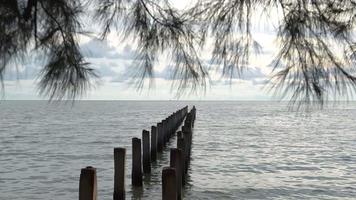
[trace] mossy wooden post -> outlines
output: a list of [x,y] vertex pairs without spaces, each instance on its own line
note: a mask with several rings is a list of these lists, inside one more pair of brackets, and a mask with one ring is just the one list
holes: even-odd
[[124,148],[114,148],[114,187],[113,200],[125,200],[125,169],[126,163],[126,149]]
[[143,171],[145,174],[149,174],[151,171],[151,164],[150,147],[150,135],[149,131],[145,130],[143,130],[142,133],[143,152]]
[[158,135],[157,140],[158,138],[157,145],[157,150],[158,152],[162,152],[163,148],[163,129],[162,124],[161,122],[157,124],[157,132],[158,134],[157,137]]
[[183,135],[181,131],[180,131],[178,132],[177,133],[177,148],[181,150],[182,158],[181,168],[182,170],[182,185],[185,185],[185,175],[186,171],[185,158],[185,143]]
[[151,126],[151,161],[156,161],[157,159],[157,127],[155,126]]
[[164,167],[162,171],[162,200],[177,200],[177,194],[176,177],[176,173],[175,168],[168,167]]
[[92,167],[88,166],[88,167],[81,169],[80,179],[79,188],[79,200],[96,200],[97,198],[97,182],[96,169]]
[[172,167],[176,169],[176,175],[177,185],[176,183],[177,189],[177,199],[180,200],[182,199],[182,191],[181,193],[182,187],[182,173],[184,173],[182,167],[182,163],[183,157],[182,152],[180,149],[176,148],[172,148],[170,152],[170,167]]
[[138,186],[138,187],[142,186],[142,171],[141,152],[141,140],[138,138],[132,138],[132,177],[132,185],[134,186]]

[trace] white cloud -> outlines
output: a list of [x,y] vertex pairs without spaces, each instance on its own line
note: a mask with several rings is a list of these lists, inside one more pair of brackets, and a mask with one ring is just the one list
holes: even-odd
[[118,55],[118,53],[114,47],[110,47],[107,43],[107,40],[103,41],[92,39],[86,43],[81,45],[81,48],[84,56],[90,58],[106,58],[117,57]]
[[[139,92],[131,85],[129,85],[132,75],[136,72],[137,68],[134,62],[136,56],[135,45],[120,42],[120,41],[115,33],[109,35],[108,39],[103,41],[85,38],[81,40],[81,48],[85,56],[87,61],[91,63],[91,67],[97,70],[102,79],[101,83],[96,89],[89,92],[85,99],[174,99],[176,95],[175,91],[170,89],[173,81],[174,65],[166,59],[166,55],[161,55],[160,62],[157,62],[154,69],[156,87],[149,90],[146,88]],[[271,68],[267,66],[271,59],[271,55],[274,50],[273,36],[266,33],[256,33],[255,36],[264,48],[264,52],[258,57],[252,56],[250,65],[240,77],[235,72],[231,79],[221,77],[221,69],[216,70],[213,67],[209,72],[211,76],[213,85],[207,87],[207,92],[203,95],[182,96],[185,99],[199,99],[220,100],[224,99],[235,100],[258,99],[268,99],[269,95],[264,93],[261,89],[266,82]],[[6,99],[40,99],[37,93],[35,79],[44,64],[39,57],[34,56],[27,60],[15,70],[9,71],[5,74],[6,86]],[[203,51],[204,59],[208,60],[209,51]]]

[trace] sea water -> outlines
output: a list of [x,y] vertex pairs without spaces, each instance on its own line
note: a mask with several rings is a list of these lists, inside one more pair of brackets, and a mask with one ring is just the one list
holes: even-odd
[[131,137],[141,137],[142,129],[148,129],[185,105],[196,105],[197,115],[193,136],[192,157],[187,184],[183,191],[185,199],[297,199],[356,199],[356,104],[352,103],[330,107],[305,113],[289,111],[287,104],[275,102],[205,101],[79,101],[75,102],[19,101],[0,101],[0,200],[35,200],[69,200],[78,199],[80,169],[89,165],[97,168],[98,191],[98,200],[111,200],[113,193],[113,147],[127,147],[126,181],[127,199],[161,199],[161,168],[169,165],[169,147],[176,147],[176,139],[172,138],[159,160],[153,166],[151,176],[145,176],[143,190],[133,189],[130,184],[131,166]]

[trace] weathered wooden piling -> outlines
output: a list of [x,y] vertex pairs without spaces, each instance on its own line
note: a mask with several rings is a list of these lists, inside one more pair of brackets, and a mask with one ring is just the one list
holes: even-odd
[[145,130],[143,130],[142,133],[143,152],[143,171],[146,175],[147,174],[151,172],[151,164],[150,147],[150,135],[149,131]]
[[151,126],[151,161],[156,161],[157,159],[157,127],[155,126]]
[[114,187],[113,200],[125,200],[125,169],[126,163],[126,149],[124,148],[114,148]]
[[178,114],[174,113],[171,115],[170,131],[170,133],[171,137],[172,136],[176,130],[176,126],[177,124],[176,119],[176,115]]
[[166,141],[165,141],[167,144],[170,138],[169,128],[169,124],[170,118],[168,118],[170,117],[166,118],[165,123],[165,127]]
[[194,127],[194,125],[196,117],[196,108],[194,105],[191,111],[192,113],[192,127]]
[[169,167],[164,167],[162,171],[162,200],[177,200],[177,187],[176,172],[175,168]]
[[88,167],[81,169],[80,179],[79,188],[79,200],[96,200],[97,198],[97,182],[96,169],[92,167],[88,166]]
[[167,119],[163,119],[165,120],[162,120],[162,128],[163,132],[162,130],[163,134],[163,146],[165,146],[168,140],[167,129]]
[[172,148],[170,152],[170,167],[175,168],[176,172],[176,177],[177,195],[177,199],[180,200],[182,199],[182,191],[181,193],[182,187],[182,179],[183,169],[182,167],[183,155],[181,150],[177,148]]
[[183,138],[183,134],[182,131],[178,131],[177,134],[177,139],[182,138]]
[[159,123],[157,123],[158,140],[157,145],[157,150],[158,152],[162,152],[163,148],[163,139],[164,141],[163,136],[164,138],[163,131],[163,127],[161,122]]
[[184,155],[185,163],[184,161],[185,165],[185,173],[187,173],[189,167],[190,157],[189,153],[190,149],[188,148],[190,148],[189,141],[189,133],[187,132],[183,132],[184,138]]
[[166,132],[166,143],[169,142],[170,138],[170,118],[169,116],[166,120],[165,130]]
[[190,116],[188,114],[187,117],[182,128],[183,131],[191,131],[192,129],[192,120]]
[[141,140],[138,138],[132,138],[132,178],[131,176],[133,186],[138,186],[138,187],[142,186],[142,171],[141,152]]
[[183,135],[181,131],[180,131],[178,132],[177,133],[177,148],[181,150],[182,157],[182,161],[181,166],[182,172],[181,177],[182,175],[182,185],[185,185],[185,175],[186,171],[185,158],[185,147],[186,149],[185,144],[186,146]]
[[[182,185],[184,185],[186,180],[185,175],[187,173],[190,156],[192,140],[192,126],[193,128],[196,115],[196,110],[195,105],[188,113],[188,106],[185,106],[170,115],[155,126],[151,126],[151,133],[146,130],[142,130],[142,147],[140,138],[132,138],[132,167],[131,180],[132,186],[139,187],[138,189],[142,190],[143,180],[143,173],[151,173],[151,161],[157,160],[157,152],[162,152],[165,145],[175,133],[184,121],[183,129],[177,133],[177,147],[170,150],[170,167],[163,168],[162,175],[162,199],[167,200],[174,200],[182,198]],[[126,148],[114,148],[114,185],[113,200],[121,200],[125,199],[125,176]],[[81,170],[79,189],[79,200],[97,200],[97,182],[96,169],[92,167],[86,167]]]
[[176,123],[174,119],[175,118],[174,115],[172,115],[169,122],[169,137],[171,138],[175,132],[176,130],[175,129]]

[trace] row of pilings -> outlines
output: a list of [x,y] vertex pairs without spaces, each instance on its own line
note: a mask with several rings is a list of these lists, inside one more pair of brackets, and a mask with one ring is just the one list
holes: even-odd
[[[142,139],[136,138],[132,138],[132,150],[131,185],[135,187],[143,187],[143,174],[150,174],[152,163],[158,159],[157,154],[163,152],[164,147],[175,134],[177,131],[177,148],[170,148],[170,159],[169,166],[162,168],[162,200],[178,200],[182,199],[182,188],[186,183],[186,177],[189,166],[191,154],[192,139],[194,123],[196,116],[196,109],[194,106],[188,113],[188,106],[179,110],[160,122],[155,126],[151,126],[151,132],[147,130],[142,130]],[[113,200],[125,200],[125,184],[126,148],[114,148],[114,185]],[[79,188],[79,200],[97,200],[97,182],[96,169],[91,166],[81,169]],[[181,131],[176,130],[183,124]]]

